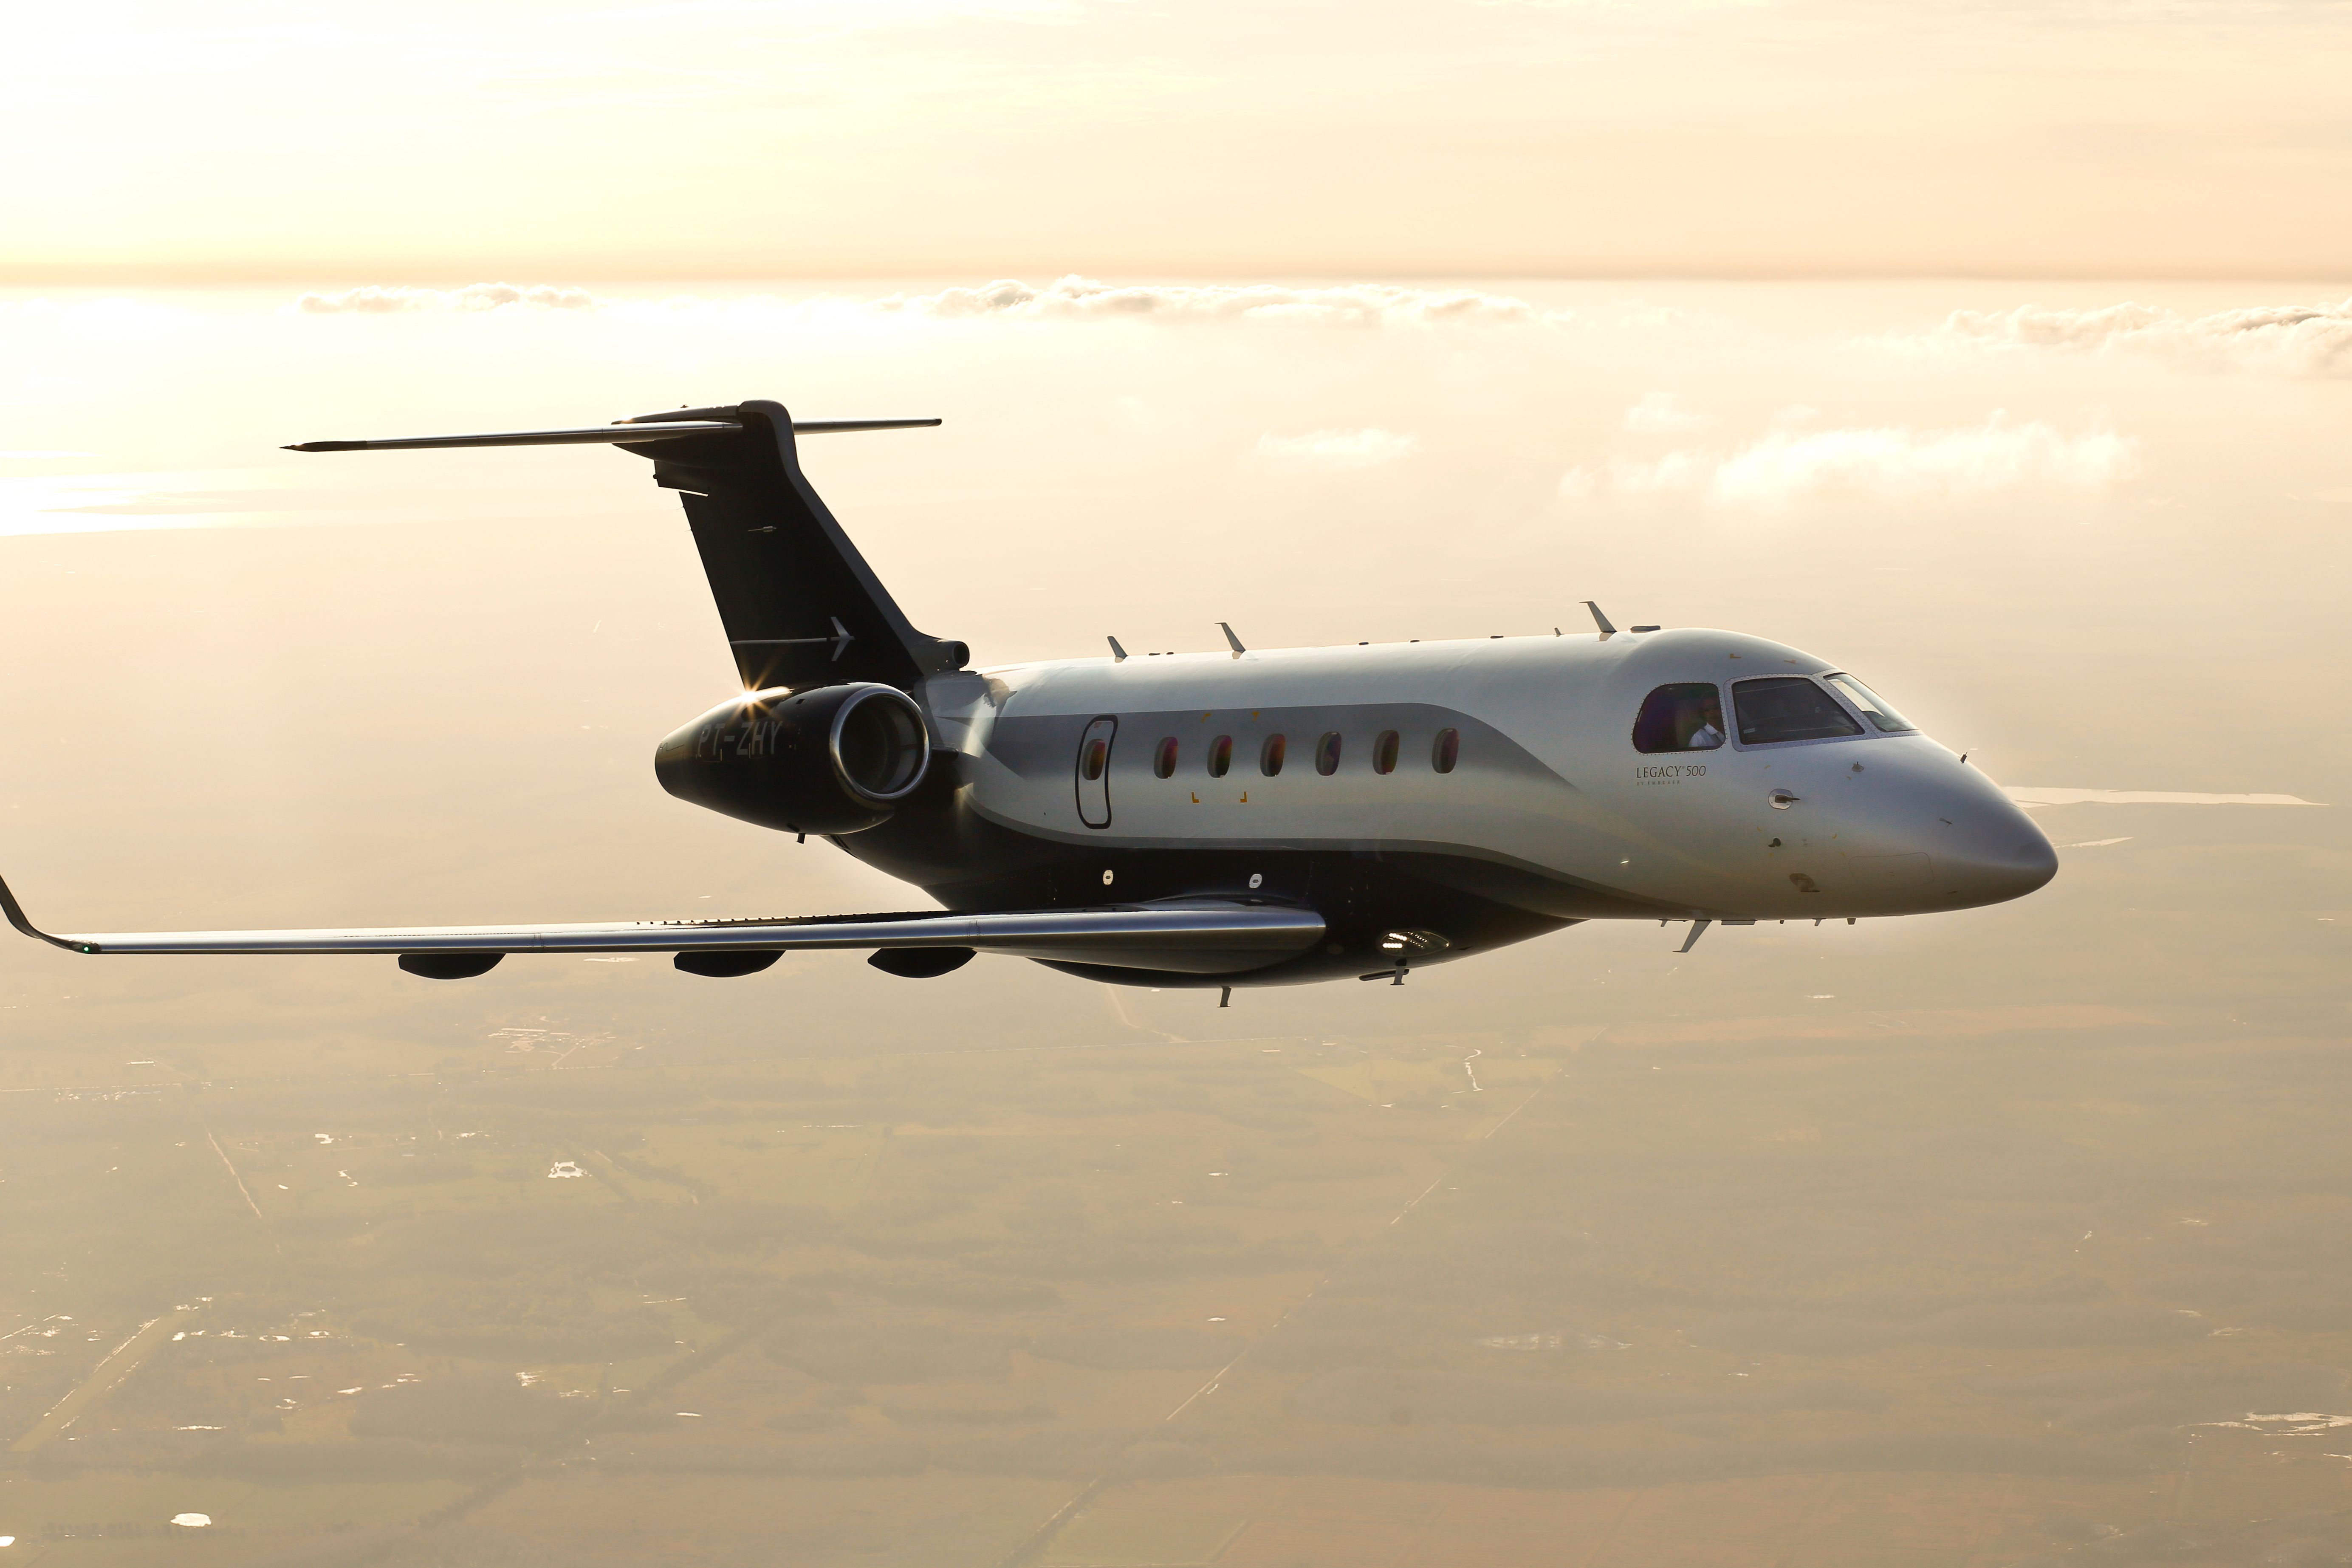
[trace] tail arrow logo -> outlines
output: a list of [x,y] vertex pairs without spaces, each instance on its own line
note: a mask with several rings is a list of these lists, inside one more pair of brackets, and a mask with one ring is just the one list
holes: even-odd
[[773,638],[731,639],[730,647],[831,646],[830,661],[837,662],[848,645],[855,640],[855,635],[846,629],[837,616],[829,617],[833,629],[832,636]]

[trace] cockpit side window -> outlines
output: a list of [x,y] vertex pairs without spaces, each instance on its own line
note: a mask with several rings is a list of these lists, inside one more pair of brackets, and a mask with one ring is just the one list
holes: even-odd
[[1732,687],[1741,744],[1747,745],[1846,737],[1864,733],[1863,728],[1812,680],[1802,677],[1772,677],[1738,681]]
[[1711,750],[1724,745],[1725,731],[1719,690],[1714,683],[1685,682],[1659,686],[1645,698],[1633,726],[1633,740],[1635,751],[1646,753]]
[[1916,732],[1916,726],[1909,722],[1856,679],[1843,672],[1823,676],[1823,680],[1841,694],[1878,731],[1888,733]]

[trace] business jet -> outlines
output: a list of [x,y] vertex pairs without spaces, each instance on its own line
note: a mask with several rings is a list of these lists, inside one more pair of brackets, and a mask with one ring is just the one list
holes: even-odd
[[803,475],[798,436],[930,425],[938,420],[796,421],[776,402],[753,401],[572,429],[296,445],[299,452],[607,443],[651,459],[655,483],[680,495],[742,687],[658,742],[653,772],[672,796],[772,831],[816,837],[923,890],[945,911],[514,926],[49,934],[0,883],[0,910],[21,932],[80,954],[377,953],[425,979],[469,979],[515,953],[669,952],[692,975],[750,976],[794,950],[867,949],[874,967],[911,979],[946,975],[982,952],[1028,958],[1076,976],[1119,984],[1232,989],[1345,978],[1402,983],[1410,973],[1595,919],[1688,922],[1685,950],[1711,925],[1905,916],[1988,905],[2032,892],[2055,874],[2052,844],[1995,785],[1836,664],[1768,639],[1727,631],[1613,625],[1595,603],[1592,632],[1292,649],[1254,649],[1224,624],[1223,650],[1131,655],[1111,637],[1107,656],[974,668],[966,645],[916,631]]

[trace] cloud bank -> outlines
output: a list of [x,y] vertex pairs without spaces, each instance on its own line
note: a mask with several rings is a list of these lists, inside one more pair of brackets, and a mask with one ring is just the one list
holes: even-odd
[[1364,468],[1396,461],[1415,452],[1421,444],[1417,436],[1370,427],[1357,430],[1320,430],[1293,437],[1281,437],[1269,433],[1261,436],[1255,448],[1261,457],[1306,461],[1336,468]]
[[[2005,787],[2005,793],[2014,801],[2026,807],[2082,804],[2230,805],[2309,806],[2325,805],[2285,794],[2241,794],[2189,792],[2127,791],[2093,788],[2018,785]],[[2122,842],[2121,838],[2068,847],[2082,847]]]
[[1652,392],[1627,409],[1623,420],[1624,429],[1638,434],[1672,434],[1701,428],[1712,422],[1706,416],[1681,408],[1674,393]]
[[1373,283],[1310,287],[1274,285],[1112,285],[1072,274],[1041,286],[1009,279],[923,294],[900,293],[863,300],[786,300],[764,295],[717,300],[686,295],[658,301],[600,297],[578,288],[483,282],[449,289],[373,284],[332,293],[305,293],[295,303],[300,312],[382,314],[409,311],[487,311],[513,307],[571,310],[634,306],[698,307],[752,303],[795,308],[837,307],[940,319],[1089,320],[1280,322],[1365,327],[1458,323],[1558,326],[1571,319],[1570,312],[1541,310],[1520,298],[1465,289],[1433,289]]
[[1370,283],[1299,289],[1272,284],[1115,286],[1073,275],[1041,287],[1004,279],[976,289],[954,288],[926,295],[894,295],[871,302],[875,309],[945,317],[1001,317],[1279,321],[1360,326],[1461,322],[1540,324],[1565,321],[1568,313],[1540,311],[1523,299],[1470,289],[1431,289]]
[[518,286],[501,282],[484,282],[447,290],[395,286],[369,285],[332,293],[305,293],[296,302],[296,310],[308,313],[383,314],[418,310],[486,311],[512,307],[571,310],[593,310],[604,302],[584,289],[544,285]]
[[1572,468],[1559,483],[1563,498],[1582,499],[1606,490],[1627,495],[1696,495],[1716,504],[1777,510],[1814,496],[1843,493],[1891,500],[1976,495],[2031,485],[2094,491],[2128,476],[2136,464],[2137,443],[2130,437],[2096,430],[2071,436],[2042,421],[2018,422],[1997,411],[1979,426],[1937,429],[1890,426],[1822,430],[1778,429],[1735,451],[1683,448],[1652,460],[1615,459],[1602,468]]
[[2000,312],[1955,311],[1934,335],[1937,340],[1998,348],[2046,348],[2092,353],[2142,352],[2210,368],[2245,368],[2308,375],[2352,375],[2352,298],[2337,303],[2253,307],[2191,317],[2158,307],[2126,302],[2097,309],[2046,310],[2025,305]]

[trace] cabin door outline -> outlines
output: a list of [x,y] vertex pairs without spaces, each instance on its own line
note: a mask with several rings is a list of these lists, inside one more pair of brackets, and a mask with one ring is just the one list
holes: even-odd
[[1111,821],[1109,793],[1111,751],[1118,723],[1115,717],[1097,717],[1087,726],[1079,743],[1074,769],[1076,803],[1081,822],[1089,828],[1108,828]]

